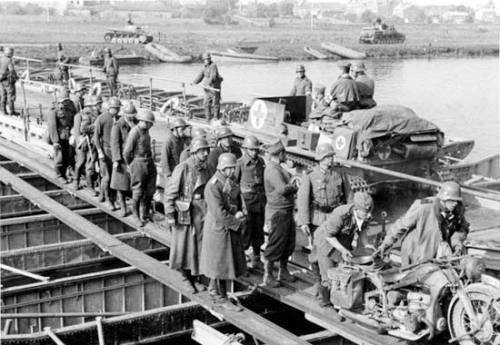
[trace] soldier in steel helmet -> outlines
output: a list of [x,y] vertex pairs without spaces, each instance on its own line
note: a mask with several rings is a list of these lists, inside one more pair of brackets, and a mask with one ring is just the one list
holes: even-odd
[[353,203],[337,206],[328,216],[315,232],[314,241],[314,245],[316,248],[321,277],[321,284],[319,292],[319,304],[324,307],[329,306],[330,286],[328,275],[328,269],[336,266],[342,260],[348,261],[352,256],[351,250],[369,245],[367,230],[368,225],[374,205],[372,197],[366,192],[355,192],[353,199]]
[[[193,127],[191,131],[191,137],[193,141],[196,138],[202,138],[207,139],[207,133],[203,128],[199,127]],[[189,158],[190,154],[190,145],[189,145],[185,147],[181,153],[179,158],[179,162],[183,162]]]
[[203,84],[205,96],[204,100],[205,116],[208,122],[213,118],[219,119],[220,115],[221,84],[223,80],[219,73],[217,65],[212,60],[210,53],[204,53],[202,57],[204,64],[203,68],[194,80],[192,84],[199,84],[201,81]]
[[291,90],[289,95],[292,96],[300,96],[311,95],[312,91],[312,83],[310,79],[306,77],[305,72],[305,67],[302,65],[298,65],[296,69],[297,76],[295,80],[294,79],[294,84]]
[[[334,162],[333,160],[335,153],[333,146],[329,143],[319,144],[316,150],[316,160],[319,164],[314,167],[312,171],[304,175],[301,181],[297,196],[297,223],[301,229],[308,238],[312,244],[315,231],[327,218],[330,213],[337,207],[346,203],[345,190],[341,175],[334,170]],[[321,280],[316,250],[314,246],[309,258],[316,281],[316,290],[318,292]]]
[[234,145],[232,138],[233,134],[230,128],[225,126],[219,128],[215,130],[216,140],[216,148],[212,149],[210,153],[207,161],[211,171],[216,171],[217,164],[219,156],[223,153],[233,153],[238,159],[241,155],[241,151]]
[[12,59],[14,52],[13,48],[9,47],[4,47],[4,51],[3,56],[0,56],[0,114],[19,115],[15,110],[15,106],[16,92],[15,84],[19,78],[14,67]]
[[144,226],[146,222],[150,218],[151,204],[156,188],[157,173],[151,146],[151,138],[149,132],[150,128],[154,125],[155,119],[153,112],[149,110],[139,110],[136,118],[138,122],[130,131],[127,137],[123,152],[123,156],[130,169],[131,184],[132,192],[132,212],[134,219],[140,226]]
[[439,194],[435,197],[431,197],[415,201],[403,217],[402,217],[391,226],[380,247],[379,251],[383,257],[397,240],[402,239],[401,248],[401,258],[403,266],[422,262],[429,259],[457,254],[463,254],[464,248],[464,243],[469,231],[469,224],[465,218],[465,211],[461,194],[461,188],[458,183],[451,181],[442,183]]
[[358,89],[359,95],[359,108],[363,109],[367,109],[375,107],[376,103],[373,98],[375,86],[374,80],[370,78],[366,75],[366,68],[364,63],[360,61],[351,64],[350,71],[351,76],[355,81]]
[[207,184],[204,193],[207,206],[207,213],[203,230],[203,237],[200,263],[200,272],[210,279],[208,291],[211,297],[216,303],[220,303],[223,308],[232,311],[239,311],[241,308],[231,303],[227,297],[227,283],[246,273],[246,265],[242,237],[242,230],[246,220],[239,187],[233,179],[236,168],[236,157],[230,153],[224,153],[219,156],[217,171]]
[[105,53],[104,60],[103,71],[106,75],[107,85],[110,91],[110,96],[117,96],[117,79],[119,72],[119,67],[118,63],[116,59],[113,55],[110,48],[107,47],[104,49]]
[[251,265],[252,268],[257,268],[261,265],[260,248],[264,242],[264,233],[263,229],[264,223],[264,215],[266,200],[264,186],[264,174],[265,164],[263,159],[259,156],[259,152],[261,144],[255,136],[251,135],[245,138],[242,145],[243,156],[237,160],[235,179],[239,184],[248,216],[247,220],[247,224],[243,232],[243,242],[245,250],[252,246]]
[[192,140],[190,147],[190,158],[176,166],[172,175],[169,179],[165,190],[164,199],[165,213],[168,225],[172,232],[172,244],[170,250],[170,267],[181,272],[183,276],[185,288],[194,293],[206,288],[197,280],[200,273],[200,257],[203,233],[203,226],[205,218],[207,205],[204,196],[204,190],[205,186],[213,174],[207,164],[207,160],[210,148],[206,138],[198,137]]
[[137,121],[136,117],[137,111],[133,103],[129,101],[124,103],[120,110],[121,117],[113,124],[110,137],[111,145],[111,155],[113,163],[110,186],[114,190],[116,191],[116,198],[120,207],[120,215],[123,217],[127,216],[126,194],[130,192],[131,188],[130,175],[129,170],[124,157],[124,151],[126,140],[131,129],[136,125]]
[[186,147],[190,137],[190,132],[191,126],[182,118],[175,118],[172,123],[171,130],[167,130],[165,133],[165,140],[161,149],[161,160],[162,182],[163,187],[165,188],[168,179],[171,175],[174,169],[180,162],[180,156],[184,148]]
[[112,166],[111,131],[114,124],[119,116],[121,104],[120,100],[115,97],[111,97],[108,101],[108,107],[95,121],[94,139],[94,144],[96,148],[100,167],[99,172],[101,180],[100,185],[100,202],[106,201],[111,210],[115,209],[114,200],[115,202],[115,194],[110,185],[112,173]]
[[84,107],[84,97],[86,89],[85,87],[82,83],[78,82],[74,84],[74,88],[71,90],[70,99],[73,103],[76,110],[76,113],[80,112]]

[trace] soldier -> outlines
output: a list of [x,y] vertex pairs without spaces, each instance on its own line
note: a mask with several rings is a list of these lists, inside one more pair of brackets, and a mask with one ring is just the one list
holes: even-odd
[[86,89],[81,83],[75,83],[75,87],[74,88],[71,92],[70,99],[73,103],[77,113],[81,112],[81,111],[84,107],[84,96]]
[[200,272],[210,279],[209,288],[209,293],[216,303],[221,303],[222,307],[230,311],[238,311],[242,309],[228,301],[226,283],[246,273],[246,265],[241,232],[245,220],[239,187],[233,180],[236,167],[236,157],[230,153],[222,153],[218,160],[217,171],[207,184],[205,188],[205,198],[207,205],[207,213],[203,231]]
[[56,64],[57,68],[56,73],[56,78],[59,84],[62,85],[68,86],[69,74],[69,66],[66,65],[69,64],[70,60],[65,54],[63,50],[62,45],[61,43],[58,43],[57,61]]
[[208,157],[208,164],[211,171],[216,171],[217,164],[218,158],[222,153],[227,152],[233,153],[238,159],[241,155],[241,151],[234,145],[232,138],[233,134],[230,128],[226,127],[221,127],[216,130],[216,135],[217,145],[210,153]]
[[469,231],[469,224],[465,218],[465,209],[462,202],[461,189],[458,183],[450,181],[443,183],[437,197],[431,197],[415,201],[405,215],[395,222],[386,235],[379,250],[383,257],[388,250],[397,241],[402,238],[401,249],[401,256],[402,266],[420,263],[427,260],[455,254],[462,255],[465,247],[464,243]]
[[205,138],[194,138],[190,146],[190,157],[175,168],[165,190],[165,213],[168,224],[172,231],[172,245],[170,249],[170,267],[182,272],[185,287],[193,294],[206,288],[195,279],[200,273],[199,268],[202,239],[202,233],[206,210],[206,203],[203,192],[206,184],[213,174],[206,164],[210,146]]
[[77,147],[80,151],[80,160],[77,156],[77,162],[75,166],[75,175],[79,177],[79,172],[81,168],[82,160],[85,165],[85,172],[87,187],[95,197],[98,195],[95,189],[96,176],[95,171],[95,166],[97,159],[97,155],[92,140],[94,133],[95,125],[95,121],[101,112],[102,100],[100,96],[91,95],[85,106],[84,111],[82,112],[79,136],[79,143],[77,143]]
[[[192,140],[196,138],[202,138],[206,139],[207,135],[206,131],[202,128],[198,127],[194,127],[191,132],[191,134]],[[188,146],[184,148],[184,149],[181,153],[179,158],[179,162],[184,162],[188,157],[189,159],[190,151],[190,146]]]
[[294,84],[291,91],[290,92],[290,96],[298,96],[311,95],[312,91],[312,82],[306,77],[305,72],[305,67],[302,65],[298,65],[296,69],[297,76],[295,80],[294,79]]
[[74,117],[78,111],[77,110],[74,103],[70,98],[70,92],[68,88],[64,86],[60,92],[59,99],[59,101],[66,110]]
[[137,117],[138,124],[130,130],[124,147],[123,154],[125,161],[130,166],[130,171],[132,194],[132,213],[135,220],[141,227],[145,225],[146,221],[149,217],[149,213],[152,199],[156,189],[156,180],[157,174],[151,147],[151,138],[148,130],[154,125],[155,118],[153,112],[146,110],[139,110]]
[[118,63],[116,59],[112,54],[110,48],[105,47],[105,57],[104,62],[103,71],[106,75],[108,88],[109,88],[111,96],[117,96],[117,79],[119,72],[119,67]]
[[119,120],[114,123],[111,132],[111,151],[113,166],[111,177],[111,188],[117,191],[117,199],[120,206],[120,214],[123,218],[127,216],[127,210],[125,196],[131,190],[130,175],[124,156],[124,149],[127,137],[131,129],[136,125],[137,121],[136,117],[137,111],[134,105],[130,102],[126,102],[121,108],[121,116]]
[[[80,179],[83,167],[85,163],[85,155],[82,150],[82,143],[80,137],[80,129],[82,116],[84,111],[89,111],[82,107],[82,109],[74,116],[73,127],[71,131],[71,136],[69,142],[73,148],[75,153],[74,154],[75,163],[74,165],[73,188],[77,191],[80,187]],[[90,99],[91,96],[87,96],[87,97],[84,101],[84,106],[89,107],[91,102]]]
[[355,192],[353,199],[353,203],[339,206],[327,217],[326,221],[322,223],[316,231],[314,238],[314,245],[317,250],[317,255],[321,277],[321,284],[319,294],[319,302],[320,306],[326,307],[330,305],[330,282],[328,276],[328,269],[336,266],[342,259],[347,261],[352,257],[351,250],[360,247],[368,245],[367,231],[367,227],[373,208],[373,201],[370,195],[365,192]]
[[[316,151],[316,160],[320,163],[309,173],[303,176],[297,195],[297,203],[298,213],[297,222],[301,229],[308,237],[310,243],[313,243],[315,230],[326,220],[328,215],[338,206],[345,203],[344,188],[341,176],[333,170],[333,158],[335,154],[333,146],[328,143],[319,144]],[[316,280],[315,291],[319,291],[321,280],[319,269],[318,261],[315,248],[313,247],[309,258]]]
[[54,149],[54,160],[56,176],[60,182],[65,183],[69,182],[66,178],[67,169],[71,166],[72,160],[69,141],[71,129],[73,126],[74,114],[63,105],[64,99],[61,98],[48,114],[48,133]]
[[263,230],[264,222],[264,215],[266,200],[264,186],[264,174],[265,164],[263,159],[259,155],[260,144],[258,140],[255,136],[249,136],[244,139],[242,146],[244,154],[237,162],[235,176],[235,180],[239,183],[248,216],[246,226],[243,233],[243,242],[245,250],[251,246],[253,253],[251,257],[251,268],[257,268],[261,265],[260,248],[264,242],[264,234]]
[[182,118],[177,118],[173,120],[172,126],[172,130],[167,130],[165,142],[163,143],[161,151],[161,166],[163,178],[163,187],[166,188],[167,181],[175,167],[180,163],[180,156],[190,136],[189,130],[191,126]]
[[343,112],[347,112],[357,108],[359,100],[359,95],[356,83],[351,77],[349,73],[350,69],[350,63],[342,61],[338,65],[342,72],[338,79],[333,84],[331,89],[330,94],[331,99],[335,102],[334,109]]
[[16,93],[15,82],[19,79],[14,67],[12,60],[14,52],[13,48],[5,47],[4,50],[4,55],[0,57],[0,114],[19,115],[19,113],[15,111],[14,105],[16,97]]
[[221,86],[223,79],[220,75],[216,64],[212,62],[211,55],[208,53],[204,53],[202,57],[204,62],[204,67],[203,69],[194,80],[192,84],[198,84],[203,81],[203,84],[205,95],[204,101],[205,115],[208,122],[213,118],[219,119],[220,115],[220,108]]
[[275,261],[279,261],[280,266],[278,274],[278,280],[295,282],[296,277],[290,274],[287,267],[288,258],[293,253],[295,246],[296,233],[294,217],[293,213],[295,197],[297,190],[294,180],[291,176],[281,165],[285,160],[285,149],[280,140],[270,146],[268,150],[270,159],[264,171],[264,184],[267,201],[265,209],[265,218],[266,226],[270,231],[268,239],[268,243],[265,249],[263,258],[265,273],[264,272],[263,284],[270,287],[279,287],[279,282],[274,279],[273,272],[273,266]]
[[100,201],[106,201],[110,209],[114,211],[115,207],[114,203],[115,197],[114,192],[111,190],[110,183],[112,175],[112,167],[113,165],[111,143],[111,131],[114,124],[118,117],[121,105],[120,100],[115,97],[109,98],[107,110],[100,115],[95,121],[94,142],[96,148],[99,161],[100,170],[99,171],[101,179],[100,186]]
[[350,68],[351,74],[357,86],[359,94],[359,108],[363,109],[367,109],[375,107],[376,103],[373,98],[375,85],[374,80],[368,77],[365,72],[366,70],[365,64],[362,62],[357,62],[352,64]]

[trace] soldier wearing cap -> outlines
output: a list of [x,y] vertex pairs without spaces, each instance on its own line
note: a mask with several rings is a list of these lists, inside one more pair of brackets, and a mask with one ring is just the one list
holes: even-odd
[[422,262],[427,260],[454,254],[463,254],[465,240],[469,231],[469,224],[466,220],[464,214],[465,210],[462,201],[460,184],[454,182],[444,182],[437,197],[431,197],[415,201],[403,217],[393,224],[386,235],[379,249],[382,257],[397,240],[402,239],[401,248],[401,258],[403,266]]
[[117,96],[117,79],[119,72],[119,67],[118,63],[116,59],[112,54],[110,48],[106,47],[105,49],[105,53],[103,71],[106,75],[107,85],[110,91],[110,96]]
[[233,134],[230,128],[226,126],[216,129],[216,148],[212,149],[209,155],[207,160],[209,167],[212,171],[216,171],[219,156],[223,153],[227,152],[232,153],[238,158],[241,156],[241,152],[234,144],[232,138]]
[[[303,232],[310,238],[310,242],[313,242],[315,231],[327,218],[330,213],[337,207],[345,203],[345,190],[342,178],[333,168],[334,164],[333,158],[335,154],[333,146],[328,143],[318,145],[315,158],[318,163],[310,173],[304,175],[301,181],[297,196],[297,222]],[[321,281],[318,262],[316,254],[316,248],[313,247],[309,260],[311,262],[312,270],[317,279],[316,286],[318,292]]]
[[110,184],[112,173],[112,164],[113,166],[111,147],[111,131],[113,126],[119,115],[121,104],[120,99],[113,97],[108,100],[108,106],[106,111],[99,115],[95,122],[94,138],[94,144],[96,148],[100,166],[99,173],[101,178],[100,187],[100,202],[106,201],[111,210],[116,209],[114,204],[115,198],[114,191],[111,189]]
[[290,96],[300,96],[311,95],[312,91],[312,82],[306,77],[305,72],[305,67],[302,65],[298,65],[296,69],[297,76],[295,80],[294,79],[294,84],[290,92]]
[[333,106],[336,110],[343,112],[350,111],[354,109],[358,106],[359,98],[359,94],[356,83],[351,77],[349,73],[350,71],[350,63],[344,61],[340,61],[338,65],[341,70],[341,74],[331,87],[330,96],[335,103]]
[[223,79],[219,74],[217,65],[212,62],[211,53],[204,53],[202,57],[204,64],[203,68],[191,84],[198,84],[202,82],[204,89],[205,96],[204,100],[205,116],[208,122],[213,118],[219,119],[220,115],[221,82],[222,84]]
[[127,209],[125,195],[131,190],[130,173],[124,157],[124,151],[126,140],[131,129],[136,125],[137,121],[136,117],[137,111],[134,105],[129,101],[124,104],[120,109],[121,117],[113,124],[110,137],[111,145],[111,156],[113,163],[110,186],[117,194],[117,200],[120,206],[120,215],[123,217],[127,216]]
[[69,66],[67,65],[70,61],[69,57],[65,54],[61,43],[58,43],[57,60],[56,64],[57,68],[56,73],[56,79],[60,85],[63,85],[67,86],[68,85],[69,75]]
[[172,232],[172,244],[170,250],[170,267],[179,271],[183,274],[185,288],[194,293],[205,289],[203,285],[198,282],[197,278],[200,274],[200,255],[202,246],[203,228],[207,206],[204,197],[204,190],[205,186],[213,174],[206,163],[209,151],[209,145],[206,139],[199,137],[193,139],[190,146],[190,158],[176,166],[166,186],[164,199],[166,220]]
[[19,78],[16,72],[13,64],[12,59],[14,52],[13,48],[9,47],[5,47],[4,52],[2,56],[0,56],[0,114],[19,115],[15,110],[14,105],[16,97],[16,91],[15,84]]
[[264,242],[264,234],[263,230],[264,222],[264,216],[266,201],[264,186],[264,174],[265,164],[263,159],[259,156],[260,142],[255,136],[251,135],[245,138],[242,145],[243,153],[242,157],[238,159],[236,167],[235,179],[239,184],[248,216],[246,226],[243,232],[243,242],[245,250],[252,246],[251,267],[256,268],[261,265],[260,248]]
[[374,80],[368,77],[365,72],[366,70],[365,64],[362,62],[356,62],[351,65],[350,69],[350,73],[352,77],[355,81],[358,89],[360,99],[358,104],[360,109],[367,109],[375,107],[376,103],[373,98],[375,85]]
[[84,96],[86,89],[83,85],[83,84],[79,82],[75,83],[74,89],[71,90],[70,99],[73,103],[76,110],[76,113],[79,113],[84,107]]
[[314,245],[317,251],[317,254],[321,277],[321,284],[319,294],[319,304],[326,307],[330,304],[329,299],[330,294],[329,289],[330,285],[328,277],[328,269],[337,265],[342,259],[347,260],[352,257],[351,250],[359,247],[363,247],[369,244],[367,234],[367,226],[374,206],[373,200],[369,194],[365,192],[355,192],[353,199],[353,203],[339,206],[334,209],[316,231],[314,239]]
[[[193,141],[196,138],[202,138],[206,139],[207,137],[207,133],[203,128],[199,127],[193,127],[191,131],[191,137]],[[190,154],[190,145],[187,145],[181,153],[179,158],[179,162],[183,162],[189,158]]]
[[161,166],[163,183],[162,184],[165,189],[168,179],[171,175],[174,169],[180,162],[180,156],[190,137],[190,130],[191,126],[182,118],[175,118],[173,121],[171,130],[167,130],[165,135],[166,137],[161,149]]
[[[297,187],[292,176],[281,165],[285,160],[285,146],[279,141],[269,146],[268,152],[270,159],[264,171],[264,185],[267,201],[265,209],[265,220],[266,226],[270,231],[268,239],[268,243],[265,249],[263,259],[265,272],[263,280],[263,284],[270,287],[279,287],[279,281],[295,281],[296,277],[290,274],[287,267],[288,259],[295,249],[296,231],[293,212]],[[279,261],[278,281],[275,280],[273,273],[273,266],[275,261]]]
[[200,261],[200,272],[210,279],[208,291],[211,297],[216,303],[220,303],[223,308],[232,311],[239,311],[241,308],[231,303],[227,297],[227,283],[246,273],[246,265],[242,237],[242,229],[245,222],[245,214],[238,184],[234,182],[233,178],[236,168],[236,157],[230,153],[222,153],[218,160],[217,171],[207,184],[204,193],[207,206],[207,212],[203,230],[203,237]]
[[130,131],[127,137],[123,152],[123,156],[130,169],[131,184],[132,192],[132,213],[135,220],[140,226],[144,226],[146,222],[150,217],[151,204],[156,188],[156,182],[157,174],[151,147],[151,138],[149,132],[150,128],[154,125],[155,119],[153,112],[149,110],[140,110],[136,117],[138,123]]

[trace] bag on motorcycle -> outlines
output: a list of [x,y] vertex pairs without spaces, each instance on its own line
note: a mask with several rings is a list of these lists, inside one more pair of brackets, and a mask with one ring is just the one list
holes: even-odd
[[331,283],[331,288],[330,299],[333,304],[346,309],[352,309],[362,305],[363,299],[363,283],[364,273],[353,267],[333,267],[328,270],[328,277]]

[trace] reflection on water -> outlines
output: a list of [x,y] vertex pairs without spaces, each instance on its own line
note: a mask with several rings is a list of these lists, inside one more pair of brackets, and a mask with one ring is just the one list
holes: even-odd
[[[497,58],[483,58],[479,59],[440,59],[386,60],[366,61],[367,71],[376,81],[375,99],[380,104],[401,104],[410,107],[423,117],[435,123],[448,135],[476,139],[476,147],[472,155],[479,157],[499,152],[499,62]],[[286,95],[290,91],[295,75],[296,62],[291,62],[246,64],[226,62],[218,62],[219,70],[224,79],[222,90],[222,98],[227,101],[238,100],[248,102],[255,96],[267,96]],[[159,64],[155,65],[127,67],[122,68],[122,78],[126,80],[125,73],[141,73],[190,82],[201,69],[201,64],[182,65],[172,64]],[[322,84],[329,88],[339,74],[335,62],[321,61],[304,62],[307,76],[316,84]],[[155,86],[173,89],[179,87],[174,84],[164,81],[155,81]],[[187,92],[201,93],[200,88],[190,87]]]

